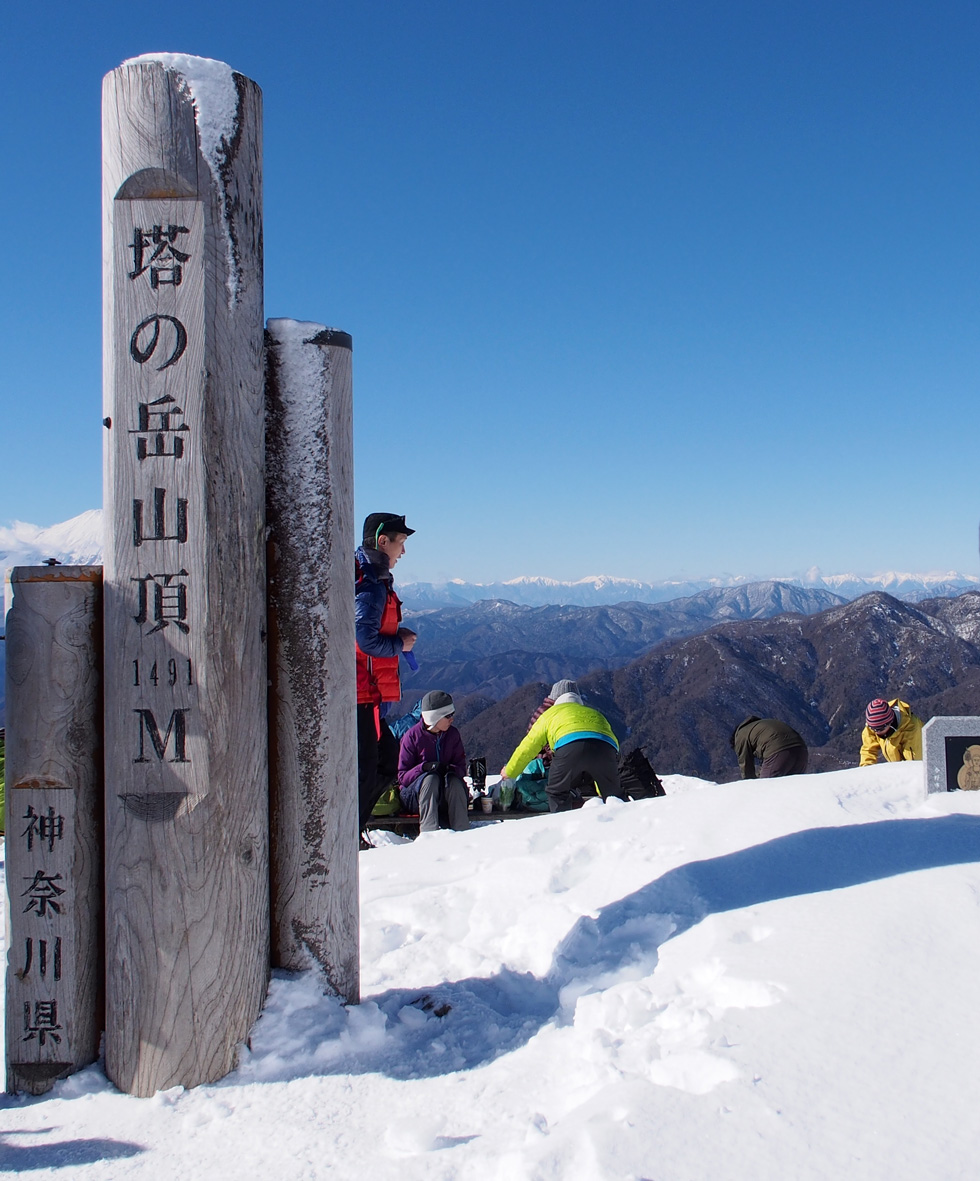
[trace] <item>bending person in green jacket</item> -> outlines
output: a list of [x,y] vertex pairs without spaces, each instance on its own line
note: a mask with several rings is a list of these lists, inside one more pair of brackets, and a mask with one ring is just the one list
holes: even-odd
[[547,743],[553,752],[546,789],[550,811],[557,812],[581,807],[585,798],[598,789],[603,799],[611,795],[625,799],[618,772],[618,742],[606,718],[598,711],[585,706],[575,681],[563,680],[553,685],[550,695],[554,703],[539,716],[500,773],[504,779],[516,779]]

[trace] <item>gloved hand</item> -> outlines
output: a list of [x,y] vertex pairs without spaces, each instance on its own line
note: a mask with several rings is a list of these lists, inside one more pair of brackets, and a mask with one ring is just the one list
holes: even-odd
[[444,771],[445,767],[444,763],[433,761],[429,761],[424,763],[422,768],[423,772],[440,774]]

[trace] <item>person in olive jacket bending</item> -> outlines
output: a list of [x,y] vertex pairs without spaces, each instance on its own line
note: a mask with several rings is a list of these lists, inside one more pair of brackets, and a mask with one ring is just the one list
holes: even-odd
[[762,719],[751,715],[735,729],[730,740],[738,759],[743,779],[756,778],[755,759],[762,761],[758,776],[762,778],[779,777],[805,773],[808,760],[808,750],[804,740],[792,727],[776,719]]

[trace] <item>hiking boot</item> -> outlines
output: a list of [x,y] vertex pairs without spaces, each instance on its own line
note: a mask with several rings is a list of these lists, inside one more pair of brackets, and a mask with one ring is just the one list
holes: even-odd
[[548,793],[549,808],[550,812],[563,812],[580,809],[584,806],[585,800],[578,789],[572,789],[565,792],[554,794]]

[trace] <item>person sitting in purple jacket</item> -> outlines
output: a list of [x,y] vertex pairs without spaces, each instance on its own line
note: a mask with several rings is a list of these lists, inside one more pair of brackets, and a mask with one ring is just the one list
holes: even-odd
[[467,789],[463,778],[466,765],[461,736],[453,724],[455,709],[451,695],[434,689],[421,698],[422,719],[407,731],[401,741],[398,764],[399,795],[405,812],[419,811],[420,833],[440,829],[440,813],[444,814],[450,828],[458,831],[469,829]]

